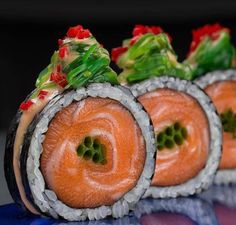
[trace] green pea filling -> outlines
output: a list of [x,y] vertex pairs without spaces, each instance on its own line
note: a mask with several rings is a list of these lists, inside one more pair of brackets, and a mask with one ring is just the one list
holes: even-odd
[[236,114],[231,110],[233,109],[229,109],[227,110],[221,114],[220,115],[221,120],[224,132],[232,133],[232,137],[235,138],[236,138]]
[[78,156],[81,157],[85,160],[92,160],[94,163],[99,164],[104,164],[107,162],[105,158],[105,147],[103,144],[102,145],[98,139],[93,139],[92,137],[88,136],[86,137],[85,137],[81,144],[77,147],[76,151]]
[[164,148],[171,149],[176,145],[180,146],[181,145],[185,142],[183,141],[186,140],[188,135],[187,130],[186,128],[182,126],[179,122],[176,122],[172,125],[167,127],[157,134],[156,135],[157,149],[159,150],[163,150]]

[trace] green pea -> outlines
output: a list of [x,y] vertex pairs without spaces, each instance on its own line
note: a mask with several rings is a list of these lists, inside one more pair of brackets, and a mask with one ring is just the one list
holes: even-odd
[[83,158],[86,160],[88,160],[92,158],[92,151],[88,149],[88,150],[85,151],[83,155]]
[[172,126],[171,127],[167,127],[165,131],[166,135],[168,136],[172,136],[174,132]]
[[233,116],[233,112],[230,108],[226,113],[226,115],[228,118]]
[[187,137],[187,129],[185,128],[181,128],[181,133],[183,138],[186,139]]
[[93,143],[93,147],[95,151],[99,151],[101,149],[101,145],[98,139],[95,139]]
[[165,142],[165,146],[170,149],[174,147],[174,141],[170,139],[167,139]]
[[83,155],[85,150],[86,150],[86,147],[82,144],[78,146],[80,147],[77,148],[77,153],[80,157],[81,156]]
[[93,142],[92,138],[88,136],[88,138],[87,136],[84,140],[84,143],[86,147],[91,147],[93,143]]
[[176,131],[180,129],[181,127],[180,123],[178,122],[177,121],[174,125],[174,128]]
[[162,132],[160,132],[157,136],[157,142],[159,142],[159,143],[163,141],[165,136],[166,135]]
[[92,159],[94,163],[98,163],[100,161],[100,157],[101,158],[99,153],[96,153],[94,154]]
[[182,145],[183,143],[183,138],[178,134],[177,133],[174,137],[174,140],[177,145]]

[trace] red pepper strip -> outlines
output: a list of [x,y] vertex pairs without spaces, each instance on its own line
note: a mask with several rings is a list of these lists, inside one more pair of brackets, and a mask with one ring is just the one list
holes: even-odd
[[63,43],[63,40],[62,39],[58,39],[58,44],[60,47]]
[[34,104],[35,103],[31,100],[27,100],[26,102],[22,102],[20,105],[20,109],[23,110],[27,110],[31,107],[30,106]]
[[43,95],[39,95],[39,99],[42,100],[46,99],[45,98],[45,96]]
[[43,100],[48,93],[48,91],[42,90],[41,89],[38,95],[39,99]]
[[65,47],[61,47],[59,50],[59,57],[62,59],[65,57],[68,51],[67,46],[63,46]]
[[39,95],[44,95],[44,96],[48,94],[48,91],[42,90],[40,90]]
[[90,31],[88,29],[84,29],[81,25],[78,25],[74,27],[70,27],[68,31],[67,32],[67,37],[71,38],[75,38],[82,39],[90,37],[91,35]]
[[190,53],[194,51],[198,46],[201,41],[205,38],[208,37],[212,39],[212,40],[216,40],[219,38],[221,30],[229,33],[230,31],[229,29],[221,26],[220,24],[216,23],[217,24],[210,25],[206,25],[197,29],[192,31],[193,40],[192,40],[190,48]]
[[78,25],[74,27],[70,27],[69,30],[68,29],[66,36],[67,34],[67,37],[71,38],[75,38],[79,30],[80,30],[84,28],[80,25]]
[[116,47],[118,48],[113,48],[112,51],[112,55],[111,53],[112,57],[112,59],[115,63],[116,62],[120,55],[125,52],[127,51],[127,47]]
[[60,73],[62,69],[62,68],[61,64],[58,64],[56,68],[57,68],[57,72]]
[[[130,44],[131,46],[134,45],[141,35],[143,35],[147,33],[152,33],[156,35],[157,35],[164,32],[162,28],[159,26],[148,26],[140,25],[136,25],[133,30],[132,35],[133,33],[133,37],[130,41]],[[172,42],[172,40],[171,36],[167,33],[165,32],[168,37],[170,42]]]
[[148,27],[143,25],[136,25],[133,30],[132,35],[133,33],[133,37],[144,34],[148,32]]
[[152,27],[148,27],[148,31],[152,33],[157,35],[158,34],[162,33],[163,31],[163,29],[161,27],[157,26],[150,26]]
[[87,29],[83,30],[81,30],[77,33],[76,37],[79,39],[82,39],[90,37],[91,35],[90,31]]
[[140,36],[136,36],[134,37],[130,40],[130,44],[131,46],[135,44]]
[[50,80],[56,83],[62,87],[64,88],[67,84],[67,82],[65,76],[59,73],[52,73],[50,77]]
[[141,35],[148,33],[158,34],[163,32],[163,29],[161,27],[157,26],[148,26],[140,25],[136,25],[133,30],[132,35],[133,33],[133,37]]

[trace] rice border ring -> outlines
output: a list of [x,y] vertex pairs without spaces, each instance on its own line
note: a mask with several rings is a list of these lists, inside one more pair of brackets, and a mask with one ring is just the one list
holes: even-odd
[[[198,175],[184,183],[175,186],[161,187],[157,187],[151,186],[147,191],[143,198],[151,196],[155,198],[167,198],[169,197],[174,198],[178,196],[185,196],[192,195],[206,189],[213,183],[214,177],[218,168],[221,156],[222,142],[222,127],[221,122],[217,114],[214,106],[209,97],[196,85],[193,82],[173,77],[167,76],[163,76],[161,77],[155,77],[132,86],[130,88],[135,97],[138,97],[148,92],[153,91],[160,88],[169,88],[175,90],[184,92],[192,97],[197,100],[200,105],[205,112],[209,123],[210,135],[211,133],[210,140],[209,155],[205,166],[198,174]],[[158,150],[156,154],[158,158]]]
[[[236,81],[236,70],[232,69],[228,69],[230,70],[218,70],[211,72],[208,73],[196,79],[194,82],[202,88],[204,89],[205,87],[218,81],[224,81],[231,80]],[[225,184],[236,183],[236,168],[234,169],[223,169],[218,170],[214,181],[215,184]]]
[[[113,86],[108,83],[99,83],[90,85],[86,88],[81,88],[77,90],[73,90],[67,93],[62,94],[52,107],[50,103],[45,108],[42,113],[43,115],[40,119],[33,133],[29,149],[27,163],[27,173],[29,185],[34,199],[34,203],[39,207],[42,212],[50,215],[55,218],[60,216],[70,221],[81,221],[88,218],[91,220],[104,218],[111,215],[116,218],[118,218],[128,214],[130,209],[133,209],[136,204],[150,185],[154,171],[155,155],[156,150],[155,145],[155,141],[153,127],[150,119],[141,104],[138,103],[133,95],[127,88],[119,86]],[[52,190],[45,189],[45,182],[39,167],[41,166],[39,162],[42,151],[42,142],[44,138],[44,134],[47,130],[50,121],[58,111],[72,103],[72,101],[81,101],[87,97],[97,97],[114,99],[121,103],[125,108],[129,110],[140,128],[146,144],[146,157],[144,167],[135,187],[128,192],[111,206],[101,206],[93,209],[87,208],[77,209],[69,207],[60,201]]]

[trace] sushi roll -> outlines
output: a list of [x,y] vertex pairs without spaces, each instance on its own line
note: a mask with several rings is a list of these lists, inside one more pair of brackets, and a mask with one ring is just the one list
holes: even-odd
[[51,59],[51,63],[40,73],[36,83],[36,88],[20,106],[20,108],[13,121],[7,136],[5,154],[5,175],[11,195],[17,203],[32,213],[47,215],[72,221],[101,219],[108,216],[121,217],[128,213],[140,199],[149,186],[154,170],[155,146],[154,131],[148,115],[128,89],[118,85],[116,73],[109,66],[110,61],[109,54],[96,40],[88,30],[79,25],[69,29],[65,38],[59,41],[59,50],[54,53]]
[[[171,46],[169,36],[162,32],[156,35],[152,30],[147,33],[141,33],[135,41],[132,45],[133,38],[123,42],[123,48],[127,48],[116,59],[117,65],[123,69],[118,78],[122,82],[129,86],[132,92],[148,112],[152,120],[154,127],[157,151],[155,173],[152,179],[151,186],[145,194],[145,197],[150,196],[157,198],[162,198],[192,195],[208,188],[212,183],[219,164],[221,153],[221,141],[222,137],[221,130],[221,122],[212,103],[209,98],[201,89],[191,82],[186,80],[192,79],[192,72],[189,66],[179,63]],[[141,27],[135,26],[133,35],[136,29]],[[113,53],[117,51],[116,48]]]
[[228,28],[223,27],[218,24],[213,25],[207,25],[194,31],[193,32],[193,39],[190,51],[189,56],[185,61],[193,70],[193,76],[195,78],[195,83],[199,85],[209,96],[212,100],[220,116],[223,128],[223,153],[218,172],[216,176],[215,183],[218,184],[225,183],[223,184],[236,183],[236,103],[235,99],[236,93],[236,72],[233,68],[235,67],[235,49],[230,40],[230,33]]

